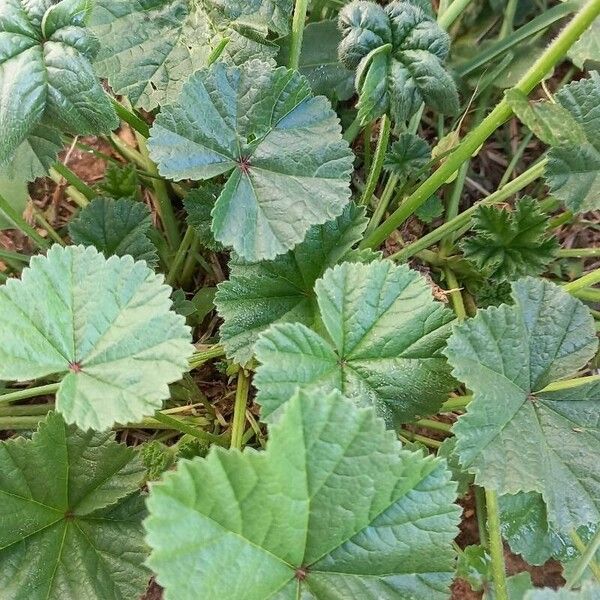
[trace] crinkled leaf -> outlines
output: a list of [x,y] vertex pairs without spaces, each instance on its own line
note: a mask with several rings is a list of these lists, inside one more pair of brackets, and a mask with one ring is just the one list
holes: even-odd
[[526,94],[515,88],[506,91],[505,97],[514,113],[529,130],[545,143],[552,146],[564,144],[581,144],[586,142],[586,135],[581,125],[576,121],[568,110],[558,103],[543,101],[530,102]]
[[474,216],[474,235],[465,239],[462,244],[465,257],[494,281],[499,282],[510,280],[527,275],[537,275],[544,271],[547,265],[555,258],[559,245],[555,237],[547,236],[548,216],[539,209],[536,201],[530,198],[519,199],[514,211],[509,211],[493,206],[480,206]]
[[215,251],[222,251],[224,246],[215,240],[212,230],[212,212],[222,189],[221,186],[209,182],[198,188],[193,190],[185,197],[183,202],[187,213],[187,222],[194,230],[201,244],[210,250]]
[[81,431],[73,426],[67,426],[58,413],[51,413],[31,439],[17,438],[0,443],[0,584],[4,600],[80,600],[84,598],[101,598],[105,600],[121,600],[139,598],[147,584],[150,575],[143,565],[147,553],[141,524],[145,511],[139,488],[145,472],[134,450],[115,442],[112,435]]
[[431,151],[426,141],[419,136],[408,132],[403,132],[399,137],[390,147],[384,159],[384,168],[388,171],[395,174],[403,180],[414,177],[428,164],[431,159]]
[[252,357],[254,344],[260,333],[276,322],[300,322],[312,327],[319,318],[314,289],[315,282],[327,269],[348,258],[348,252],[361,238],[367,224],[363,209],[349,203],[340,217],[323,225],[312,226],[305,239],[292,250],[272,261],[249,263],[235,257],[230,263],[230,279],[219,285],[216,301],[218,312],[224,321],[220,331],[222,341],[229,357],[243,365]]
[[0,380],[24,381],[54,375],[62,379],[55,404],[67,422],[76,424],[83,429],[106,429],[117,423],[136,421],[160,408],[162,400],[169,397],[168,384],[179,379],[188,366],[187,359],[191,354],[190,333],[182,317],[171,311],[170,288],[142,262],[135,262],[129,257],[107,259],[93,247],[73,246],[65,247],[53,246],[46,256],[33,256],[20,281],[12,278],[0,288],[0,340]]
[[350,196],[349,182],[352,165],[352,153],[342,137],[338,118],[325,97],[312,97],[308,83],[300,74],[282,67],[274,70],[267,64],[252,60],[241,67],[229,67],[222,63],[216,63],[206,70],[199,71],[190,78],[177,102],[164,107],[153,125],[149,142],[150,153],[163,176],[173,179],[207,180],[222,174],[230,174],[212,211],[212,229],[216,240],[234,249],[243,258],[253,261],[272,258],[287,251],[302,240],[310,227],[340,215]]
[[[203,598],[262,600],[273,597],[281,600],[338,598],[341,589],[345,597],[375,600],[446,599],[454,568],[451,543],[457,532],[459,509],[453,504],[455,488],[442,461],[401,449],[399,443],[372,411],[358,408],[335,392],[325,395],[300,393],[288,403],[280,421],[271,428],[266,452],[227,450],[213,446],[207,458],[180,462],[177,471],[166,474],[162,482],[152,486],[148,506],[150,515],[144,524],[152,551],[149,562],[166,591],[166,600],[183,600]],[[225,586],[222,573],[228,573]]]
[[569,531],[582,525],[600,521],[600,466],[594,455],[600,451],[599,404],[600,384],[593,382],[565,389],[542,391],[552,382],[572,375],[595,354],[598,344],[592,317],[587,307],[552,283],[525,277],[512,284],[515,304],[480,310],[476,317],[457,326],[448,342],[446,353],[455,376],[474,392],[474,399],[454,427],[457,440],[456,450],[463,465],[474,474],[477,484],[497,490],[501,494],[533,490],[541,493],[547,506],[550,523],[560,531]]
[[[334,19],[308,23],[304,30],[302,48],[299,59],[299,65],[298,70],[307,78],[314,94],[326,96],[333,100],[348,100],[354,93],[354,73],[343,65],[338,58],[338,46],[341,41],[341,33]],[[289,64],[290,37],[287,37],[282,45],[278,60],[279,64]]]
[[600,18],[596,18],[581,36],[571,47],[568,52],[569,57],[575,65],[581,69],[587,68],[591,64],[596,67],[600,61]]
[[564,87],[556,94],[556,98],[565,109],[569,112],[585,133],[587,141],[577,144],[566,144],[550,148],[546,172],[546,180],[552,194],[561,200],[570,211],[582,212],[600,209],[600,117],[597,108],[600,103],[600,73],[592,72],[589,78],[574,82]]
[[390,114],[394,120],[401,122],[408,120],[419,108],[423,102],[441,113],[454,114],[459,110],[458,94],[453,79],[443,65],[449,51],[450,39],[447,33],[439,27],[432,15],[411,2],[395,1],[383,7],[371,1],[355,0],[340,10],[339,24],[344,38],[339,47],[340,60],[350,69],[358,69],[356,83],[359,94],[359,116],[364,124],[386,113]]
[[0,38],[2,49],[0,56],[0,165],[5,164],[14,158],[16,152],[41,122],[77,134],[105,133],[118,126],[118,120],[110,102],[93,72],[89,61],[97,50],[96,42],[84,28],[90,4],[87,0],[63,0],[57,3],[35,3],[25,0],[3,0],[0,10]]
[[109,197],[118,198],[127,198],[136,199],[138,195],[139,181],[135,165],[130,163],[125,165],[109,163],[103,179],[98,186],[101,191]]
[[156,248],[147,235],[152,226],[150,211],[144,203],[125,198],[115,200],[111,198],[96,198],[81,210],[78,217],[69,223],[69,234],[74,243],[89,246],[93,246],[108,258],[113,255],[120,257],[130,255],[136,260],[144,260],[149,266],[154,267],[159,262]]
[[440,407],[455,384],[441,352],[450,331],[451,311],[432,298],[431,289],[424,278],[404,265],[396,266],[388,260],[365,265],[345,263],[327,271],[315,286],[319,315],[329,339],[298,323],[275,324],[261,335],[255,346],[256,356],[261,363],[254,381],[259,392],[257,398],[262,407],[261,417],[267,421],[273,421],[278,411],[297,386],[309,389],[338,389],[359,403],[374,406],[389,423],[410,421],[417,415],[431,414]]
[[600,586],[591,582],[585,582],[581,590],[575,591],[563,588],[556,590],[549,588],[531,590],[525,594],[524,600],[600,600]]
[[239,65],[253,58],[269,59],[276,56],[278,47],[266,39],[270,30],[283,36],[288,30],[292,7],[292,0],[97,0],[91,22],[92,30],[102,43],[95,65],[101,76],[106,77],[116,93],[126,95],[138,107],[149,110],[176,99],[185,81],[197,70],[207,66],[209,56],[225,38],[229,40],[219,59]]

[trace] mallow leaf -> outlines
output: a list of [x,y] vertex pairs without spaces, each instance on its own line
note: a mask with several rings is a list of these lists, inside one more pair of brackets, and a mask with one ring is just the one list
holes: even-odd
[[278,47],[267,39],[270,31],[282,35],[288,32],[293,0],[97,0],[91,19],[91,29],[100,40],[101,46],[95,65],[101,76],[106,77],[116,93],[127,96],[135,106],[148,110],[175,100],[187,78],[200,68],[207,66],[210,55],[224,40],[228,41],[219,59],[239,65],[253,58],[271,59],[276,56]]
[[395,1],[383,7],[373,1],[355,0],[340,10],[339,23],[344,38],[339,47],[340,60],[350,69],[357,70],[356,86],[359,94],[359,116],[364,124],[387,113],[397,122],[405,122],[417,111],[423,102],[437,111],[446,114],[456,114],[460,108],[455,82],[444,66],[450,45],[450,37],[436,22],[433,16],[415,3],[407,1]]
[[395,142],[390,147],[384,159],[384,168],[388,171],[398,176],[401,180],[405,180],[411,177],[415,177],[431,160],[431,151],[426,141],[421,137],[409,132],[403,132]]
[[443,461],[404,450],[372,410],[357,407],[334,391],[328,394],[299,393],[287,403],[281,420],[271,427],[266,451],[260,452],[248,448],[242,453],[213,446],[206,458],[179,462],[177,470],[164,475],[162,482],[152,485],[148,501],[149,517],[144,521],[151,550],[149,564],[166,592],[166,600],[188,600],[206,598],[262,600],[266,598],[334,600],[340,596],[370,600],[446,599],[454,569],[452,541],[456,534],[460,511],[454,503],[455,488]]
[[0,165],[4,165],[12,159],[19,148],[41,123],[75,134],[107,133],[118,125],[118,120],[110,102],[92,69],[90,62],[97,50],[97,44],[85,27],[91,4],[88,0],[63,0],[59,2],[48,2],[21,0],[3,0],[0,10],[0,109]]
[[366,264],[344,263],[329,270],[315,284],[316,299],[325,337],[299,323],[275,324],[260,336],[255,346],[256,356],[261,363],[254,381],[258,391],[257,400],[262,408],[261,417],[268,422],[273,421],[282,406],[297,386],[308,389],[337,389],[360,404],[373,405],[389,424],[411,421],[417,415],[431,414],[439,408],[455,384],[441,351],[449,334],[453,313],[442,304],[433,300],[431,289],[423,277],[405,265],[397,266],[388,260]]
[[298,73],[283,67],[275,69],[263,62],[251,61],[238,68],[219,63],[196,73],[189,79],[177,101],[164,107],[153,125],[149,142],[150,156],[157,162],[161,175],[177,181],[184,179],[203,180],[226,174],[230,174],[213,209],[212,229],[216,240],[232,248],[246,260],[270,259],[289,250],[303,239],[310,226],[322,223],[340,215],[350,196],[349,184],[353,155],[342,136],[339,120],[325,97],[312,97],[308,81]]
[[0,380],[21,381],[56,376],[61,380],[55,405],[68,423],[75,423],[82,429],[108,430],[114,423],[128,423],[153,413],[169,395],[168,384],[179,379],[188,367],[187,360],[193,349],[184,318],[171,311],[170,288],[142,262],[134,262],[130,256],[106,258],[93,247],[73,246],[53,246],[46,256],[34,256],[20,279],[10,279],[0,289],[0,340]]
[[73,426],[67,426],[59,414],[51,412],[31,439],[15,438],[0,443],[0,584],[4,600],[80,600],[84,598],[108,600],[133,600],[139,598],[146,586],[150,575],[143,565],[147,552],[143,537],[142,520],[146,512],[139,489],[145,471],[135,451],[115,442],[112,433],[83,432]]
[[229,357],[243,365],[252,358],[254,345],[260,333],[276,322],[300,322],[312,327],[318,320],[318,310],[314,289],[315,282],[327,269],[348,258],[348,252],[361,239],[367,224],[363,209],[349,202],[341,216],[322,225],[313,226],[308,232],[304,240],[293,249],[273,260],[251,263],[235,257],[230,261],[230,279],[219,284],[215,302],[219,314],[224,321],[220,330],[221,340]]
[[555,98],[573,117],[585,134],[587,140],[577,144],[562,144],[551,148],[548,157],[548,165],[546,171],[546,180],[552,194],[562,201],[568,209],[574,212],[583,212],[600,209],[600,117],[597,108],[600,103],[600,72],[591,72],[589,78],[570,83],[556,93]]
[[69,223],[69,234],[74,243],[89,246],[93,246],[107,257],[131,255],[135,260],[144,260],[149,266],[154,267],[158,262],[158,256],[156,248],[147,235],[152,226],[150,211],[146,205],[141,202],[126,198],[115,200],[111,198],[99,198],[95,199],[82,209],[78,216]]
[[494,206],[480,206],[474,216],[474,234],[463,241],[462,246],[465,257],[492,280],[499,282],[515,279],[527,275],[537,275],[543,272],[548,264],[555,258],[559,245],[555,237],[548,235],[548,216],[539,209],[534,199],[526,197],[518,201],[514,210],[510,211]]
[[600,385],[597,381],[572,387],[544,389],[551,383],[574,374],[594,355],[598,346],[593,319],[587,307],[554,284],[533,278],[523,278],[512,284],[514,304],[480,310],[477,316],[457,326],[448,342],[446,352],[455,376],[474,392],[474,399],[453,428],[457,439],[456,451],[464,467],[474,474],[476,483],[504,494],[534,491],[541,493],[547,506],[549,523],[559,531],[570,531],[584,524],[600,522],[600,466],[594,456],[600,451],[599,413]]

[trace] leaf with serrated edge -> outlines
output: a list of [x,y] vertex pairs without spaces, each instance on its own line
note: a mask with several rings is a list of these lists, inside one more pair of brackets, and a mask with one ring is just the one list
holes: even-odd
[[258,368],[254,382],[258,390],[257,401],[262,407],[261,417],[268,422],[273,421],[281,407],[297,386],[309,389],[337,389],[360,404],[373,405],[389,423],[408,422],[418,415],[431,414],[439,408],[455,384],[441,351],[449,334],[453,313],[442,304],[433,300],[431,289],[423,277],[404,265],[396,266],[389,260],[364,265],[345,263],[327,271],[316,283],[315,288],[320,317],[331,342],[300,323],[275,324],[260,336],[255,346],[256,357],[262,363]]
[[108,429],[115,423],[128,423],[153,413],[169,395],[168,384],[179,379],[189,366],[187,360],[193,350],[190,340],[190,331],[183,318],[171,311],[170,288],[142,262],[134,262],[130,256],[107,259],[93,247],[73,246],[53,246],[46,256],[34,256],[20,279],[10,279],[0,289],[0,380],[21,381],[56,375],[62,379],[55,404],[68,423],[75,423],[82,429]]
[[269,30],[281,34],[286,34],[292,10],[291,0],[198,0],[192,2],[187,0],[97,0],[91,22],[92,30],[102,43],[95,65],[101,76],[106,77],[116,93],[126,95],[138,107],[151,110],[167,102],[174,101],[188,77],[207,64],[210,55],[226,38],[228,42],[218,59],[239,65],[253,58],[272,59],[277,55],[277,47],[267,40]]
[[147,235],[152,225],[150,212],[145,204],[126,198],[116,200],[109,198],[97,198],[83,208],[78,217],[69,223],[69,233],[74,243],[94,247],[103,253],[106,257],[131,255],[135,260],[144,260],[151,268],[159,262],[156,248]]
[[597,108],[600,104],[600,73],[592,72],[588,78],[577,81],[563,87],[555,96],[558,101],[573,117],[585,133],[587,141],[579,144],[564,144],[550,149],[545,177],[551,193],[565,204],[568,209],[574,212],[583,212],[600,209],[600,117]]
[[77,600],[96,598],[104,600],[121,600],[138,598],[145,589],[150,575],[143,565],[147,553],[141,524],[145,511],[139,489],[143,479],[144,469],[134,450],[115,442],[113,434],[85,433],[72,426],[67,426],[58,413],[51,413],[30,440],[16,438],[0,443],[0,584],[3,600]]
[[[404,450],[371,409],[361,409],[335,392],[325,395],[300,393],[288,402],[280,421],[271,427],[266,452],[228,450],[213,446],[207,458],[180,462],[177,471],[165,474],[162,482],[152,486],[148,504],[150,515],[145,522],[148,542],[152,549],[149,563],[166,591],[166,600],[207,598],[261,600],[274,597],[280,600],[336,598],[342,589],[345,597],[373,600],[446,599],[454,568],[451,543],[456,534],[459,514],[455,501],[455,487],[443,461]],[[226,586],[222,584],[224,569],[228,573]]]
[[594,382],[563,390],[543,392],[544,388],[552,382],[572,375],[595,354],[598,344],[592,317],[587,307],[552,283],[531,278],[523,278],[512,284],[515,304],[480,310],[476,317],[457,326],[448,342],[446,353],[455,376],[474,392],[474,399],[453,429],[457,439],[456,451],[463,465],[475,474],[476,483],[504,494],[522,491],[536,491],[542,494],[547,505],[549,522],[560,531],[569,531],[581,525],[600,521],[600,466],[595,458],[596,451],[600,451],[599,407],[600,383]]
[[322,225],[313,226],[308,232],[306,238],[292,250],[271,261],[251,263],[235,258],[230,262],[230,279],[219,285],[215,301],[218,312],[224,321],[220,329],[221,339],[228,356],[243,365],[253,356],[253,346],[260,333],[276,322],[300,322],[311,327],[316,323],[318,312],[314,290],[315,281],[329,268],[346,259],[349,251],[361,239],[367,224],[363,209],[350,202],[341,216]]
[[184,179],[205,180],[224,174],[230,174],[214,207],[212,229],[216,239],[247,260],[271,259],[289,250],[302,240],[310,226],[323,223],[341,214],[350,197],[349,181],[352,168],[352,153],[342,137],[339,120],[325,97],[312,97],[307,80],[296,72],[282,67],[275,69],[261,61],[251,61],[240,67],[231,67],[219,62],[192,75],[176,103],[164,107],[153,125],[148,145],[152,156],[163,176],[179,181]]

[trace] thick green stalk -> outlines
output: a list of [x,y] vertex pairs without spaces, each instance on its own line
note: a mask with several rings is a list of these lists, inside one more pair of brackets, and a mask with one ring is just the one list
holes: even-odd
[[577,258],[596,257],[600,257],[600,248],[571,248],[567,249],[559,249],[556,255],[560,258]]
[[600,289],[594,288],[584,288],[575,292],[571,292],[571,295],[582,300],[589,302],[600,302]]
[[308,0],[295,0],[295,5],[292,26],[289,61],[288,66],[292,69],[298,69],[302,43],[308,5]]
[[452,428],[450,424],[431,419],[421,419],[416,421],[416,425],[429,429],[436,431],[440,431],[446,433],[450,433]]
[[472,395],[468,395],[464,396],[460,396],[451,398],[445,402],[443,404],[439,412],[452,412],[456,410],[462,410],[467,407],[470,402],[472,401],[473,397]]
[[446,10],[438,15],[438,24],[443,28],[447,30],[456,20],[467,7],[470,4],[471,0],[454,0]]
[[59,382],[47,385],[23,389],[24,390],[17,390],[6,394],[0,395],[0,406],[11,402],[43,396],[55,394],[58,390],[60,385]]
[[56,162],[53,167],[54,170],[59,173],[64,180],[70,185],[72,186],[79,192],[89,201],[97,197],[98,193],[94,189],[89,186],[70,169],[61,162]]
[[600,267],[575,280],[571,282],[564,285],[563,288],[566,292],[572,293],[580,290],[584,288],[592,286],[600,282]]
[[596,553],[600,547],[600,529],[597,531],[573,569],[570,576],[567,580],[566,587],[568,589],[573,589],[579,582],[590,562],[594,558]]
[[180,419],[174,418],[162,412],[156,412],[153,417],[153,419],[171,428],[201,440],[219,445],[225,446],[227,445],[227,441],[225,437],[217,436],[192,425],[191,424]]
[[194,239],[195,234],[192,227],[188,226],[183,239],[178,248],[174,259],[168,273],[166,280],[167,283],[172,286],[178,281],[180,271],[183,265],[188,251]]
[[246,420],[246,407],[248,398],[250,383],[250,379],[242,367],[240,367],[237,383],[231,434],[231,448],[241,449]]
[[498,500],[497,494],[494,490],[486,489],[485,494],[488,524],[489,548],[490,552],[492,577],[494,585],[495,598],[498,600],[509,600],[507,589],[503,546],[500,527],[500,522]]
[[200,366],[206,362],[210,360],[215,358],[219,358],[225,355],[224,347],[217,345],[211,347],[204,350],[195,352],[189,360],[190,370],[194,369]]
[[434,230],[389,257],[398,261],[404,261],[441,240],[450,234],[468,225],[472,216],[480,206],[487,206],[497,204],[502,202],[534,181],[543,174],[548,160],[544,159],[531,167],[522,174],[486,198],[480,201]]
[[507,6],[504,10],[504,17],[501,29],[499,33],[499,39],[504,39],[510,35],[514,30],[514,20],[518,4],[518,0],[508,0]]
[[480,545],[489,552],[489,538],[487,528],[487,511],[485,493],[485,489],[479,486],[473,486],[475,505],[476,516],[477,520]]
[[453,308],[458,320],[460,321],[466,319],[467,315],[459,283],[454,273],[450,268],[446,268],[444,271],[449,288],[449,293]]
[[38,232],[26,222],[20,214],[16,211],[13,208],[4,197],[0,195],[0,214],[2,214],[19,230],[32,239],[42,251],[49,249],[50,245],[48,241],[38,234]]
[[374,156],[371,167],[363,194],[361,198],[360,205],[368,206],[371,200],[381,174],[386,153],[390,137],[391,129],[391,120],[386,114],[381,118],[379,136]]
[[[503,98],[490,114],[473,130],[469,133],[440,167],[425,181],[415,191],[389,218],[361,243],[362,248],[379,246],[392,232],[400,226],[459,169],[462,164],[478,151],[482,145],[511,115],[513,110]],[[600,13],[600,0],[591,0],[577,14],[535,62],[514,87],[514,88],[528,95],[564,55]]]

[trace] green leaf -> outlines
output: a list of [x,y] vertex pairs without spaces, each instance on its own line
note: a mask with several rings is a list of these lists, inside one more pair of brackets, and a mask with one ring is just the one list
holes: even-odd
[[581,144],[586,142],[586,134],[582,127],[573,117],[569,111],[560,104],[547,101],[540,101],[530,102],[527,95],[513,87],[504,94],[509,105],[518,118],[525,124],[532,133],[546,144],[553,146],[564,144]]
[[135,164],[130,164],[120,165],[122,164],[109,163],[106,172],[102,181],[98,186],[101,191],[109,197],[137,199],[139,187],[139,180],[136,169]]
[[106,133],[118,125],[118,120],[110,102],[93,72],[89,61],[98,49],[95,41],[85,29],[85,21],[90,4],[85,0],[63,0],[57,3],[34,3],[24,0],[4,0],[0,10],[0,37],[4,40],[0,57],[0,165],[4,165],[14,158],[16,152],[41,122],[74,134]]
[[135,262],[129,257],[105,259],[94,247],[72,246],[67,247],[53,246],[46,256],[34,256],[20,280],[12,279],[0,288],[0,340],[0,380],[23,381],[55,375],[62,379],[55,404],[68,423],[75,423],[82,429],[107,429],[115,423],[128,423],[153,413],[169,395],[168,384],[179,379],[188,367],[187,359],[191,355],[190,332],[181,317],[170,311],[170,288],[142,262]]
[[143,565],[147,553],[141,524],[145,511],[139,488],[145,472],[134,450],[114,441],[113,435],[81,431],[72,426],[66,426],[59,414],[51,413],[30,440],[17,438],[0,443],[0,581],[3,600],[80,600],[84,598],[101,598],[105,600],[137,599],[144,591],[150,575]]
[[548,223],[548,216],[539,210],[536,201],[531,198],[524,198],[519,200],[514,210],[510,212],[494,206],[480,206],[473,217],[474,235],[465,239],[461,245],[466,258],[493,280],[499,282],[515,279],[527,275],[537,275],[543,272],[548,264],[555,258],[559,245],[555,237],[547,235]]
[[465,496],[473,482],[473,478],[471,474],[465,471],[461,465],[455,451],[456,441],[455,437],[447,437],[442,443],[437,452],[437,456],[446,460],[448,467],[451,471],[453,480],[457,483],[457,494],[459,498]]
[[222,600],[313,599],[356,598],[367,600],[408,600],[413,598],[446,599],[454,568],[451,543],[457,532],[459,509],[453,504],[455,488],[442,461],[403,450],[392,432],[387,431],[372,410],[360,409],[337,393],[310,395],[299,393],[289,403],[279,423],[271,427],[266,452],[227,450],[213,446],[207,458],[180,462],[177,471],[166,474],[162,482],[152,486],[148,506],[150,515],[144,524],[152,551],[149,563],[157,575],[158,582],[166,588],[166,599],[218,598]]
[[567,54],[572,61],[580,70],[592,66],[597,67],[600,62],[600,18],[596,18],[592,23],[576,42],[572,45]]
[[[529,590],[533,589],[533,585],[530,573],[526,571],[506,578],[506,589],[509,600],[524,600],[526,594]],[[485,600],[496,600],[498,597],[495,592],[494,585],[492,581],[484,597]]]
[[388,112],[397,122],[405,122],[416,112],[423,103],[444,114],[456,114],[459,110],[459,102],[455,83],[444,66],[450,47],[450,39],[447,33],[440,28],[431,14],[411,2],[395,1],[383,7],[371,1],[355,0],[340,10],[339,22],[343,37],[339,50],[340,60],[350,69],[357,70],[356,85],[360,96],[359,105],[359,115],[364,125]]
[[340,215],[350,196],[349,181],[352,168],[352,153],[342,137],[338,118],[325,98],[311,96],[308,82],[298,73],[282,67],[274,70],[268,64],[252,60],[241,67],[230,67],[218,62],[190,78],[177,102],[164,107],[153,125],[149,142],[150,154],[163,176],[178,181],[183,179],[204,180],[231,173],[212,211],[212,230],[216,239],[247,260],[270,259],[289,250],[303,239],[310,226],[322,223]]
[[144,260],[151,268],[158,264],[158,255],[155,247],[147,235],[152,226],[151,215],[149,210],[144,203],[125,198],[117,200],[109,198],[96,198],[81,210],[78,217],[69,223],[69,234],[74,243],[89,246],[93,246],[108,258],[113,255],[120,257],[130,255],[136,260]]
[[474,399],[453,429],[457,439],[456,450],[464,467],[475,474],[475,483],[506,495],[524,491],[536,491],[541,493],[547,506],[549,522],[560,531],[569,531],[583,525],[600,521],[600,467],[594,455],[600,449],[600,434],[597,408],[600,397],[600,383],[590,383],[553,391],[543,391],[551,382],[571,376],[594,355],[598,345],[593,320],[587,307],[552,283],[525,277],[512,284],[515,304],[480,310],[476,317],[457,326],[448,342],[446,353],[455,376],[474,392]]
[[417,415],[431,414],[437,410],[455,385],[441,351],[450,332],[451,311],[433,300],[430,286],[423,277],[405,265],[396,266],[388,260],[365,265],[345,263],[327,271],[316,283],[315,288],[320,315],[328,339],[298,323],[275,324],[261,336],[255,346],[256,356],[262,364],[257,371],[254,382],[258,390],[257,401],[262,407],[261,417],[268,422],[273,421],[281,407],[298,386],[308,389],[338,389],[361,404],[374,405],[389,423],[410,421]]
[[[18,214],[23,214],[26,208],[29,196],[27,183],[23,180],[18,180],[5,176],[0,170],[0,194]],[[0,208],[0,230],[7,229],[13,229],[14,225],[10,219],[4,217],[4,214]]]
[[471,545],[466,547],[459,555],[457,563],[457,571],[456,576],[461,579],[468,582],[471,588],[475,591],[481,591],[490,579],[490,557],[482,545]]
[[402,180],[414,177],[428,164],[431,159],[431,151],[426,141],[422,138],[414,134],[407,132],[403,132],[395,142],[390,147],[385,157],[384,164],[384,168],[388,171],[395,174]]
[[212,224],[212,212],[219,196],[222,190],[222,186],[216,185],[210,181],[199,188],[193,190],[187,194],[183,201],[185,209],[187,213],[187,222],[194,230],[201,244],[212,251],[218,252],[223,250],[223,246],[215,240],[214,235],[211,228]]
[[441,199],[437,195],[433,195],[415,211],[415,215],[424,223],[429,224],[441,216],[444,212],[444,205]]
[[318,320],[318,310],[313,286],[327,269],[348,258],[349,249],[361,240],[368,221],[363,210],[350,202],[340,217],[323,225],[312,226],[305,239],[292,250],[272,261],[250,263],[234,257],[230,263],[230,279],[219,285],[215,301],[219,314],[224,320],[220,334],[228,356],[240,364],[244,364],[252,358],[254,345],[260,333],[276,322],[300,322],[312,327]]
[[583,212],[600,209],[600,118],[597,108],[600,103],[600,73],[592,72],[589,78],[574,82],[562,88],[555,96],[562,106],[569,112],[585,133],[587,141],[577,144],[567,144],[551,148],[548,158],[548,165],[546,171],[546,180],[552,194],[562,201],[568,209],[574,212]]
[[224,40],[228,42],[219,58],[233,64],[241,64],[254,58],[271,59],[277,55],[277,46],[267,40],[270,31],[283,35],[288,32],[292,6],[292,0],[97,0],[91,22],[92,30],[100,40],[101,48],[95,64],[101,76],[106,77],[116,93],[128,96],[134,106],[149,110],[176,99],[189,76],[199,69],[207,66],[210,55]]
[[[325,20],[309,23],[304,30],[302,48],[300,53],[298,70],[306,77],[314,94],[327,96],[331,99],[344,101],[350,99],[354,94],[354,73],[343,65],[338,58],[338,47],[342,38],[336,20]],[[279,64],[289,64],[290,37],[287,37],[282,44],[278,60]]]
[[549,588],[531,590],[525,594],[524,600],[600,600],[600,588],[597,584],[590,582],[585,582],[581,590],[577,591],[569,590],[563,588],[556,590]]

